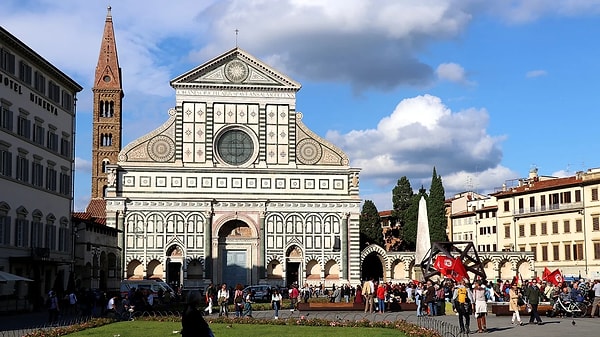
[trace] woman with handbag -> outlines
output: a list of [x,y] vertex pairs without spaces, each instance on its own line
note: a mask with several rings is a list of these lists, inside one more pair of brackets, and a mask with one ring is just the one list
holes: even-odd
[[228,316],[228,312],[229,292],[226,283],[223,283],[220,290],[219,290],[217,295],[218,301],[220,307],[219,316],[223,315]]
[[520,317],[519,310],[520,307],[518,303],[519,299],[523,300],[522,299],[521,295],[517,287],[517,286],[516,282],[513,282],[509,291],[509,310],[514,312],[513,313],[511,323],[515,325],[515,320],[517,321],[519,325],[523,325],[523,324]]

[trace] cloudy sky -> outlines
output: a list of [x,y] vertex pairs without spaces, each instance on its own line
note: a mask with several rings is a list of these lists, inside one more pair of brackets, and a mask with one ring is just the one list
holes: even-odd
[[237,45],[302,84],[297,100],[297,110],[304,114],[304,122],[316,133],[334,142],[350,156],[352,166],[361,167],[361,197],[374,201],[379,211],[391,208],[391,191],[400,177],[408,176],[414,189],[429,188],[433,166],[442,177],[448,197],[465,190],[491,193],[506,181],[527,176],[529,170],[537,166],[541,175],[562,176],[600,166],[598,134],[598,96],[600,77],[600,0],[522,0],[500,1],[474,0],[185,0],[168,1],[146,0],[100,1],[62,0],[1,0],[0,5],[0,24],[84,87],[78,97],[77,114],[75,209],[84,210],[90,195],[92,85],[107,8],[111,4],[125,93],[124,106],[124,145],[159,126],[167,119],[167,110],[175,104],[175,95],[168,81]]

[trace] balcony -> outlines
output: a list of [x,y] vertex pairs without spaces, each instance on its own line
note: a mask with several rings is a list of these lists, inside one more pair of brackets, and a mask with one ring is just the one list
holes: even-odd
[[583,212],[584,207],[582,202],[576,202],[572,203],[553,204],[537,207],[530,207],[526,208],[518,209],[513,212],[513,216],[517,218],[538,216],[539,215],[544,215],[565,213],[574,212]]

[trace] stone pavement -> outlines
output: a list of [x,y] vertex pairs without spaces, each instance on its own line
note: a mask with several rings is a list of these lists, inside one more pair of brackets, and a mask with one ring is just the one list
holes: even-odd
[[[596,336],[600,333],[600,318],[549,318],[542,315],[543,325],[527,324],[523,326],[517,326],[511,325],[511,316],[497,316],[491,313],[487,318],[489,335],[496,337],[513,337],[521,335],[529,337],[568,337],[574,333],[577,337]],[[442,330],[445,336],[458,336],[458,317],[453,314],[444,316],[439,316],[431,318],[427,317],[420,318],[413,312],[368,313],[357,311],[308,311],[304,312],[285,310],[280,310],[279,319],[296,318],[303,316],[308,319],[315,317],[341,321],[366,319],[376,321],[381,321],[385,320],[392,321],[403,319],[422,326]],[[20,336],[18,330],[25,331],[32,328],[45,327],[47,320],[47,312],[24,313],[0,316],[0,337],[7,337]],[[253,311],[253,317],[258,318],[272,319],[274,311]],[[471,316],[471,331],[476,331],[476,321],[474,316]],[[523,322],[527,323],[529,316],[522,316]],[[218,315],[214,314],[206,316],[207,320]],[[477,336],[481,334],[473,334]]]

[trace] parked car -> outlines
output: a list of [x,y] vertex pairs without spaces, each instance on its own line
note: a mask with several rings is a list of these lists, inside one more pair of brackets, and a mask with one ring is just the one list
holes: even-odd
[[271,300],[271,286],[269,285],[253,285],[247,287],[243,289],[244,294],[247,294],[253,291],[255,292],[254,295],[255,301],[259,301],[270,302]]
[[166,283],[161,281],[151,280],[122,280],[120,287],[120,291],[121,297],[125,297],[125,296],[132,288],[141,289],[147,289],[153,294],[154,298],[158,298],[159,289],[164,293],[169,292],[173,295],[175,295],[174,290]]

